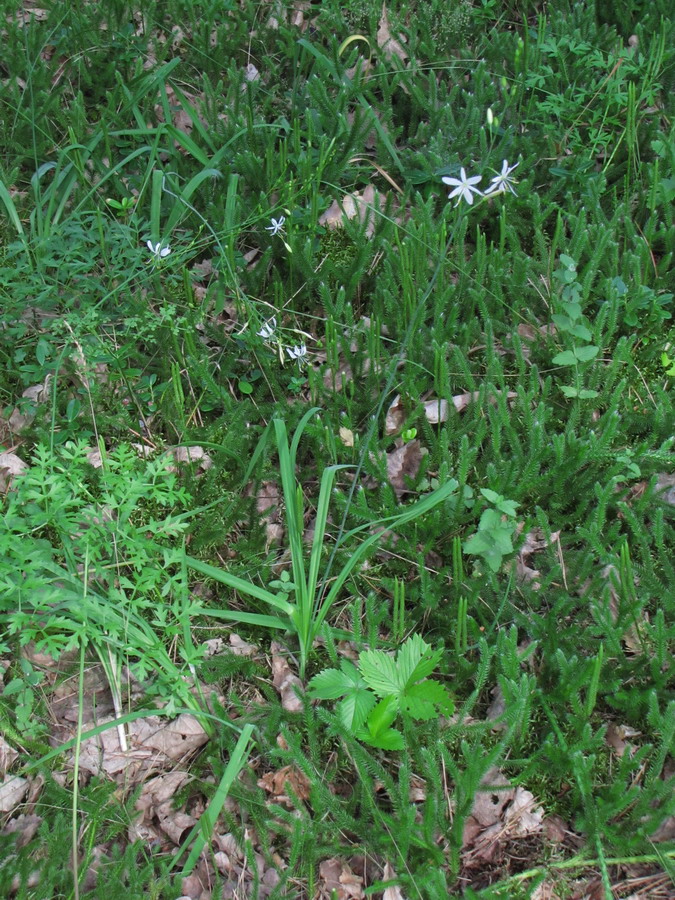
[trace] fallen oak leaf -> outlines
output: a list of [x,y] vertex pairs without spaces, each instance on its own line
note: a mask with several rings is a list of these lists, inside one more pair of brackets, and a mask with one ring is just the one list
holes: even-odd
[[296,688],[303,689],[303,684],[299,677],[293,673],[286,659],[282,654],[282,646],[273,641],[270,648],[272,656],[272,669],[273,683],[281,698],[282,708],[289,712],[300,712],[303,708],[303,703],[297,692]]

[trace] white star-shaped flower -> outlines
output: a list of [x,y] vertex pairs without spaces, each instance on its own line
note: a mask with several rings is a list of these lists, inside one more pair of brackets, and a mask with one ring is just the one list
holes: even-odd
[[146,245],[151,253],[155,258],[157,260],[165,258],[172,252],[170,246],[162,246],[161,242],[154,243],[150,240],[147,240]]
[[493,195],[506,192],[507,190],[516,196],[516,192],[513,186],[515,182],[510,176],[510,173],[520,164],[518,163],[509,167],[507,160],[503,160],[502,170],[500,174],[492,178],[490,186],[486,192],[486,196]]
[[482,180],[482,176],[477,176],[467,177],[465,170],[462,166],[460,173],[460,179],[444,176],[442,179],[443,183],[455,187],[448,196],[448,200],[458,196],[457,206],[462,198],[471,206],[473,202],[473,194],[482,196],[481,191],[475,186]]
[[294,347],[290,347],[286,348],[286,352],[290,358],[295,359],[301,367],[306,363],[307,351],[306,345],[303,343]]
[[285,216],[281,216],[278,220],[271,217],[271,225],[265,228],[270,232],[272,236],[279,234],[283,229],[286,220]]
[[273,336],[276,329],[277,322],[274,316],[265,323],[257,333],[263,340],[269,340]]

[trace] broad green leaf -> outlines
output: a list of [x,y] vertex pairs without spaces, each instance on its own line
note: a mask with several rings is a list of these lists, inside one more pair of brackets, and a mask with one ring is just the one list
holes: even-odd
[[370,688],[380,697],[385,697],[392,694],[396,695],[401,691],[403,684],[400,679],[395,660],[389,655],[382,651],[366,651],[360,655],[358,666],[360,673]]
[[589,361],[594,358],[600,352],[600,348],[593,345],[583,347],[578,347],[574,349],[574,353],[578,360],[585,362]]
[[397,659],[397,666],[402,687],[407,691],[409,686],[431,674],[437,665],[442,654],[442,650],[435,651],[416,634],[407,640],[400,648]]
[[573,365],[577,365],[577,358],[572,351],[564,351],[554,356],[552,360],[553,364],[565,366]]
[[375,695],[365,687],[353,687],[349,694],[337,705],[337,711],[343,724],[353,732],[362,727],[365,723],[367,719],[377,702]]
[[438,717],[440,713],[451,716],[454,709],[454,703],[444,686],[437,682],[431,681],[425,681],[418,684],[412,685],[407,691],[401,702],[401,709],[405,711],[415,719],[422,720],[430,720]]
[[376,737],[391,726],[398,713],[398,697],[389,695],[379,702],[374,708],[370,714],[367,721],[367,726],[371,737]]
[[335,669],[326,669],[319,673],[311,679],[308,685],[308,692],[310,696],[320,699],[338,699],[354,688],[366,688],[365,683],[352,663],[347,660],[341,660],[341,670]]
[[403,750],[405,745],[403,735],[393,728],[389,728],[375,736],[372,735],[365,729],[359,732],[356,736],[365,743],[377,748],[387,750]]

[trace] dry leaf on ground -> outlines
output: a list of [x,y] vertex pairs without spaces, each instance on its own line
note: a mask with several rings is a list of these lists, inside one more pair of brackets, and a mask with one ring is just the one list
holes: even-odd
[[363,879],[354,873],[347,863],[336,858],[332,858],[321,863],[319,867],[319,876],[321,880],[319,887],[319,894],[320,900],[360,900],[364,897],[363,886]]
[[266,540],[266,548],[279,545],[283,539],[284,529],[282,522],[281,509],[282,504],[280,487],[275,481],[262,481],[256,496],[256,510],[265,524]]
[[[207,452],[200,446],[179,446],[169,450],[176,463],[181,464],[198,463],[198,472],[201,473],[210,468],[213,464],[211,459]],[[171,472],[176,472],[179,470],[172,463],[166,467]]]
[[[400,888],[395,885],[385,889],[382,896],[382,900],[405,900]],[[384,867],[382,878],[384,882],[395,880],[397,876],[392,866],[387,862]]]
[[311,785],[305,774],[293,766],[289,765],[275,772],[269,771],[258,780],[258,786],[270,793],[278,801],[293,807],[294,803],[287,792],[288,788],[299,800],[304,801],[309,799]]
[[7,493],[15,476],[23,474],[28,469],[28,465],[15,454],[10,452],[5,453],[0,453],[0,493]]
[[397,496],[414,489],[407,484],[408,479],[414,480],[418,473],[423,456],[427,455],[429,451],[421,445],[420,440],[416,439],[404,444],[388,453],[386,458],[387,462],[387,476]]
[[18,776],[6,775],[0,785],[0,812],[7,813],[12,811],[24,800],[29,788],[29,783],[27,779]]
[[[481,391],[474,391],[453,396],[450,401],[440,398],[433,398],[425,402],[423,407],[425,416],[428,422],[433,425],[446,422],[450,414],[451,404],[456,412],[463,412],[470,404],[479,400],[481,396]],[[406,415],[401,396],[397,394],[386,413],[384,435],[392,435],[401,429],[405,421]],[[500,395],[502,391],[495,391],[493,396],[489,397],[490,402],[494,402],[495,396]],[[518,395],[514,392],[508,392],[506,396],[510,400]]]
[[383,3],[381,15],[378,25],[377,38],[377,45],[383,53],[386,58],[390,59],[396,57],[405,63],[408,58],[408,54],[400,42],[391,35],[386,5]]
[[386,203],[386,196],[375,190],[374,185],[369,185],[361,192],[355,192],[344,195],[341,202],[334,200],[330,207],[319,217],[318,224],[332,230],[343,226],[345,218],[350,220],[358,216],[358,220],[363,224],[366,224],[365,237],[370,238],[374,235],[377,210],[383,210]]
[[274,686],[280,695],[283,709],[290,712],[300,712],[303,708],[303,704],[295,689],[303,690],[303,684],[299,677],[293,673],[287,661],[286,657],[282,655],[284,651],[280,644],[273,641],[270,648],[272,656],[272,673]]
[[18,752],[10,745],[6,741],[2,735],[0,735],[0,775],[4,776],[7,771],[19,757]]

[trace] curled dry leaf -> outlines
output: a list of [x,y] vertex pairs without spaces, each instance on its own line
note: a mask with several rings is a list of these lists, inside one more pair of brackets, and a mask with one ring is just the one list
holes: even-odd
[[334,200],[330,207],[319,217],[318,224],[333,230],[343,226],[345,218],[350,220],[358,216],[358,220],[363,224],[366,224],[365,236],[371,239],[375,230],[376,210],[384,209],[387,197],[374,189],[373,185],[368,185],[363,191],[344,195],[341,202]]
[[387,454],[387,476],[398,497],[413,489],[406,483],[408,479],[413,480],[418,474],[422,458],[429,453],[428,448],[423,448],[419,440],[415,439],[406,443]]
[[[433,425],[439,424],[447,421],[450,414],[451,403],[457,413],[464,411],[470,404],[479,400],[481,395],[481,391],[474,391],[453,396],[450,402],[441,398],[433,398],[425,402],[423,406],[425,416],[428,422]],[[406,416],[401,396],[397,395],[388,409],[385,420],[385,434],[390,435],[399,431],[403,426]],[[508,392],[506,396],[510,401],[518,395],[514,392]],[[494,402],[495,396],[490,396],[489,401]],[[502,391],[495,391],[494,395],[500,395]]]
[[[128,750],[122,750],[116,726],[82,742],[79,764],[80,770],[92,775],[104,775],[127,785],[164,769],[169,769],[193,753],[208,741],[208,737],[198,720],[190,714],[182,714],[170,722],[158,716],[151,716],[128,723]],[[95,724],[115,723],[111,717],[101,717]],[[84,727],[85,731],[95,723],[87,723]]]
[[4,777],[5,774],[8,770],[18,758],[19,754],[12,746],[8,744],[2,735],[0,735],[0,775]]
[[[170,452],[176,462],[180,464],[198,463],[198,469],[200,473],[205,471],[213,465],[211,458],[201,446],[179,446],[172,448]],[[179,471],[173,465],[169,465],[168,470],[174,472]]]
[[277,800],[292,807],[293,803],[287,792],[288,788],[299,800],[304,801],[309,799],[311,785],[305,774],[293,766],[289,765],[275,772],[268,772],[258,780],[258,786],[270,793]]
[[391,36],[390,27],[387,10],[383,3],[381,15],[378,25],[377,38],[377,45],[382,51],[385,57],[389,59],[396,57],[405,63],[408,58],[408,54],[399,41]]
[[[385,889],[382,896],[382,900],[404,900],[404,898],[400,888],[396,884]],[[382,877],[384,881],[391,881],[396,879],[396,874],[392,866],[387,862],[385,864]]]
[[303,686],[299,677],[293,673],[283,653],[283,648],[276,642],[271,643],[273,685],[280,695],[283,709],[290,712],[302,712],[303,705],[296,689],[302,690]]
[[621,758],[627,750],[630,757],[635,751],[636,747],[628,742],[628,738],[639,736],[641,732],[627,725],[618,725],[614,723],[609,723],[605,737],[606,744],[612,748],[618,757]]
[[265,524],[266,540],[266,547],[277,546],[282,542],[284,531],[281,514],[281,492],[278,484],[273,481],[263,481],[256,495],[256,510]]
[[246,657],[254,656],[258,651],[258,646],[245,642],[240,636],[235,633],[231,633],[229,637],[230,647],[232,653],[237,656]]
[[42,817],[35,815],[26,815],[22,814],[9,820],[2,830],[1,834],[8,835],[16,835],[16,840],[15,847],[19,849],[26,846],[34,837],[42,821]]
[[319,887],[321,900],[360,900],[364,897],[363,886],[363,879],[354,873],[347,863],[336,858],[332,858],[320,863],[319,874],[321,881]]
[[339,429],[339,435],[340,439],[344,446],[349,447],[354,447],[354,436],[353,432],[349,429],[345,427],[341,426]]
[[11,812],[24,800],[29,788],[29,783],[27,779],[18,776],[6,775],[0,785],[0,812],[5,813]]
[[13,478],[24,473],[28,469],[28,465],[14,453],[0,453],[0,493],[6,493],[10,488]]

